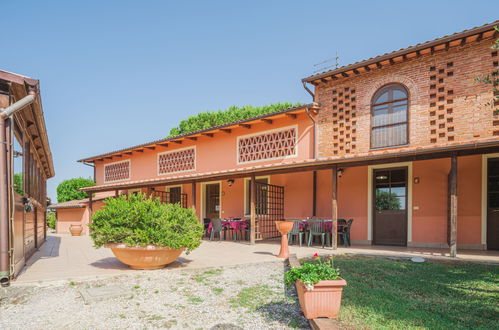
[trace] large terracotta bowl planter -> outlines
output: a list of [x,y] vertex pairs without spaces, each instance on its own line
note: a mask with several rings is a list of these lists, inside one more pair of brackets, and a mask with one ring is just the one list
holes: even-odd
[[124,244],[116,244],[106,244],[105,247],[110,248],[117,259],[135,269],[157,269],[162,268],[176,260],[185,249],[173,249],[165,247],[154,246],[152,245],[141,247],[128,247]]
[[82,232],[83,228],[83,226],[81,225],[70,225],[70,227],[69,229],[72,236],[80,236]]
[[301,281],[296,281],[296,286],[301,309],[306,319],[312,319],[324,317],[331,318],[337,318],[340,309],[343,287],[348,283],[343,279],[338,280],[329,280],[321,281],[314,285],[313,290],[308,290]]

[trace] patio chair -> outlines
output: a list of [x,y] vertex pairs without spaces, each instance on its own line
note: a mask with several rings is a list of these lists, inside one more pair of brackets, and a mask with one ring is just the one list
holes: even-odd
[[353,222],[353,219],[349,219],[344,226],[343,226],[341,231],[339,231],[339,234],[344,246],[347,247],[351,245],[350,238],[350,232],[351,226]]
[[326,231],[324,230],[323,221],[321,220],[309,220],[308,223],[309,233],[308,231],[309,236],[308,241],[308,245],[310,248],[313,238],[313,237],[318,236],[322,237],[321,238],[322,247],[324,248],[325,241],[326,235]]
[[289,233],[288,234],[288,239],[290,242],[291,244],[294,235],[295,236],[299,239],[299,244],[300,248],[302,246],[303,236],[304,232],[300,230],[300,224],[299,220],[297,220],[294,219],[289,221],[294,221],[293,227]]
[[225,233],[226,229],[225,225],[224,227],[220,218],[213,218],[215,219],[211,219],[212,226],[210,236],[210,240],[213,240],[214,238],[215,233],[218,233],[219,237],[219,241],[220,239],[221,241],[222,233],[224,233],[224,239],[225,237]]
[[211,219],[209,218],[205,218],[203,219],[204,229],[204,236],[207,237],[209,236],[208,229],[209,229],[209,225],[211,221]]

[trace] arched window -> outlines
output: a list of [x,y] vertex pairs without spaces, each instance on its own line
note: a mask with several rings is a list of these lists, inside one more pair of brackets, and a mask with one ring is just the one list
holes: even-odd
[[403,145],[408,144],[408,95],[407,91],[402,85],[396,84],[391,84],[383,87],[376,92],[372,100],[371,109],[371,148],[378,148]]

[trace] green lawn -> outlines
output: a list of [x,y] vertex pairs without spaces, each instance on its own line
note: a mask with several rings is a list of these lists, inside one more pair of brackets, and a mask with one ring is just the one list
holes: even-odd
[[339,319],[341,327],[350,328],[406,329],[411,328],[448,329],[499,329],[499,266],[464,263],[448,263],[427,261],[423,263],[414,263],[410,261],[362,257],[339,256],[334,258],[336,266],[340,268],[342,277],[346,279],[348,283],[343,292],[343,298]]

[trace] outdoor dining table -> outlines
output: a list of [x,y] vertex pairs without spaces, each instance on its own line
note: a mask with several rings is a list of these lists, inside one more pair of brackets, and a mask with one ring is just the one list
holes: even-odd
[[[222,222],[222,226],[226,228],[226,229],[239,231],[248,228],[247,220],[240,219],[236,220],[230,219],[222,219],[221,222]],[[212,223],[210,222],[207,230],[209,235],[210,232],[211,234],[212,227]]]

